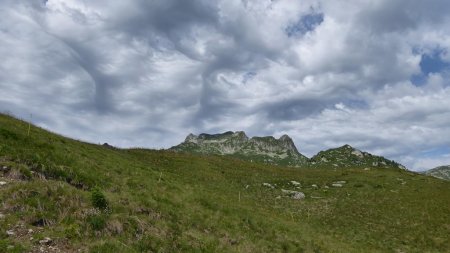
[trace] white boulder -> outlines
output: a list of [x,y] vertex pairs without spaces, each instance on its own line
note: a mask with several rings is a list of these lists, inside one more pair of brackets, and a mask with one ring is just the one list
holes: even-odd
[[266,187],[271,188],[272,188],[273,190],[274,186],[268,183],[263,183],[262,185]]
[[300,200],[305,198],[305,194],[302,192],[295,191],[289,190],[285,190],[283,189],[281,190],[283,194],[285,194],[289,196],[293,199]]
[[301,183],[296,181],[290,181],[291,184],[295,186],[301,186]]

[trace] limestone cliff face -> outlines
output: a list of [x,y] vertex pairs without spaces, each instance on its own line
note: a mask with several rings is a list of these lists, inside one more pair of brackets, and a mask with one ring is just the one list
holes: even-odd
[[248,140],[248,138],[245,133],[241,131],[237,132],[233,132],[229,131],[221,134],[201,134],[197,136],[192,134],[190,134],[186,137],[185,141],[179,145],[172,148],[172,149],[182,151],[193,151],[202,153],[225,154],[232,154],[238,151],[245,145]]
[[233,155],[241,158],[253,161],[259,161],[276,164],[294,166],[304,165],[308,159],[303,155],[299,153],[292,139],[288,136],[284,135],[277,139],[271,136],[263,137],[254,137],[249,139],[245,132],[241,131],[233,132],[229,131],[221,134],[201,134],[199,135],[189,134],[186,138],[184,142],[171,148],[172,150],[177,151],[207,154]]
[[263,151],[270,152],[293,153],[291,154],[299,153],[292,140],[289,136],[285,135],[284,135],[279,138],[280,139],[275,139],[275,138],[271,136],[265,137],[254,137],[249,140],[248,144],[251,148],[249,149],[257,149]]

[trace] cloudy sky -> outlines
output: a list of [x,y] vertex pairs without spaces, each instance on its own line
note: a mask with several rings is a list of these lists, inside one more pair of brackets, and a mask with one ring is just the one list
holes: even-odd
[[285,133],[291,136],[302,153],[311,156],[321,150],[346,144],[399,161],[411,169],[417,170],[450,163],[450,14],[450,2],[446,0],[345,0],[341,1],[321,0],[116,0],[0,0],[0,110],[28,120],[52,131],[94,143],[106,142],[122,147],[166,148],[179,143],[190,133],[215,133],[230,130],[244,130],[250,136],[273,135],[277,137]]

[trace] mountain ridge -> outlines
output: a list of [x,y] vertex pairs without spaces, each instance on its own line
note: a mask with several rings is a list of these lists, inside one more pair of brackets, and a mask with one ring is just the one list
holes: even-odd
[[406,167],[392,160],[387,159],[381,156],[374,155],[367,152],[361,151],[347,144],[337,148],[333,148],[321,151],[309,158],[299,152],[292,138],[285,134],[277,138],[270,136],[260,137],[256,136],[249,138],[244,131],[228,131],[223,133],[213,134],[202,133],[197,136],[191,133],[186,137],[184,142],[170,148],[171,151],[194,153],[208,155],[227,155],[237,157],[241,159],[279,165],[284,165],[292,167],[316,167],[320,166],[337,167],[345,167],[358,166],[368,168],[372,167],[383,168],[396,168],[406,170]]

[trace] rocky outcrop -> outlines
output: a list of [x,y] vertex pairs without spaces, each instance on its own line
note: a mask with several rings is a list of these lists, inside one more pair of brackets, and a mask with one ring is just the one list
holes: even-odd
[[392,168],[405,170],[406,168],[402,165],[394,161],[389,160],[381,156],[372,155],[371,153],[361,151],[347,144],[338,148],[321,151],[316,155],[311,158],[311,163],[315,165],[321,165],[328,166],[336,168],[355,167],[361,167],[368,168],[372,167],[385,168]]
[[442,179],[446,180],[450,180],[450,165],[446,165],[448,166],[440,166],[429,170],[425,172],[425,174],[431,176]]
[[189,134],[183,143],[173,147],[170,149],[179,152],[186,152],[206,154],[210,154],[229,155],[252,161],[291,166],[299,166],[307,163],[308,159],[298,151],[293,141],[288,135],[284,135],[277,139],[271,136],[250,138],[242,131],[233,132],[229,131],[221,134],[201,134],[199,135]]

